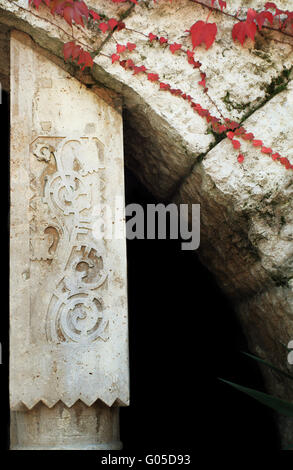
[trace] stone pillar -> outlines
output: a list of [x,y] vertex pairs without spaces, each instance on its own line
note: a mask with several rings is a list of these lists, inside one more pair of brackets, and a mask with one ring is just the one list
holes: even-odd
[[12,450],[112,450],[118,450],[123,447],[119,439],[119,407],[109,407],[100,402],[96,402],[90,407],[79,401],[69,408],[60,401],[51,409],[42,403],[40,403],[31,410],[15,411],[11,411],[11,441],[10,445]]
[[[11,36],[11,210],[10,345],[11,449],[119,449],[118,406],[127,406],[129,401],[128,338],[126,274],[126,247],[123,227],[124,217],[123,209],[117,214],[116,203],[124,201],[122,120],[120,108],[100,98],[57,65],[23,33],[14,30]],[[108,217],[109,212],[116,216],[112,223]],[[112,238],[109,223],[116,238]]]

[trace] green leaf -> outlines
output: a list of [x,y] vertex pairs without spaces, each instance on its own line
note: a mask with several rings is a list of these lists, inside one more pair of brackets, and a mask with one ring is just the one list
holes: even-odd
[[267,366],[276,371],[282,375],[292,380],[293,380],[293,376],[280,369],[272,364],[254,355],[245,352],[241,352],[245,355],[261,363],[262,364]]
[[221,381],[230,385],[236,389],[250,396],[258,401],[263,404],[271,408],[279,413],[288,417],[293,417],[293,403],[288,402],[267,394],[262,392],[239,385],[225,380],[220,378]]

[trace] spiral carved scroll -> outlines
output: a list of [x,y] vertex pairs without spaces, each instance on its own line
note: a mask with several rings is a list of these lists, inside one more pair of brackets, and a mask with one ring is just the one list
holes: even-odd
[[[97,291],[105,284],[108,275],[104,265],[104,257],[101,253],[101,246],[98,246],[92,235],[92,198],[91,185],[99,180],[92,174],[103,168],[93,169],[86,165],[86,159],[82,155],[86,150],[83,139],[64,139],[55,150],[49,149],[56,162],[56,171],[46,177],[43,201],[50,215],[62,229],[58,232],[62,234],[57,246],[53,261],[58,268],[60,274],[55,283],[55,288],[48,307],[46,329],[48,341],[56,343],[73,342],[85,344],[90,343],[98,339],[107,340],[107,309],[101,296]],[[39,161],[46,163],[50,162],[49,157],[41,160],[36,154]]]

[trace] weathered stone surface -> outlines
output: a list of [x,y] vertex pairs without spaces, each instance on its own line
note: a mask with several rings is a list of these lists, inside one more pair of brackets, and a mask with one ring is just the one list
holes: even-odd
[[[237,152],[233,150],[230,141],[226,139],[213,148],[205,157],[202,162],[194,167],[193,171],[180,188],[178,198],[184,197],[197,200],[201,197],[205,197],[203,207],[203,211],[208,213],[214,199],[218,214],[217,218],[211,224],[212,207],[206,221],[203,214],[204,234],[212,232],[212,227],[218,227],[226,224],[226,218],[235,219],[235,230],[240,234],[241,226],[247,234],[246,238],[252,256],[261,261],[262,268],[273,279],[277,281],[289,280],[292,276],[292,257],[293,253],[292,234],[292,202],[293,180],[292,173],[247,142],[242,141],[242,150],[246,156],[243,165],[236,164]],[[279,94],[251,116],[244,124],[247,130],[261,136],[266,145],[271,147],[292,159],[292,122],[293,82],[289,83],[288,89]],[[239,236],[240,252],[244,253],[243,246],[244,238]],[[227,274],[231,284],[237,280]],[[240,285],[235,284],[235,292],[239,293]],[[222,239],[221,230],[218,236]],[[236,240],[231,240],[233,246]],[[222,250],[219,246],[215,250]]]
[[[227,138],[211,150],[198,165],[195,165],[189,177],[184,181],[174,199],[177,203],[201,203],[201,241],[200,254],[204,262],[216,276],[220,285],[233,301],[249,341],[251,350],[261,357],[265,357],[284,370],[290,367],[287,361],[287,354],[284,347],[293,336],[293,225],[292,221],[293,205],[293,174],[248,143],[242,142],[246,160],[240,165],[235,164],[237,155]],[[292,160],[293,138],[293,82],[291,81],[287,89],[273,98],[263,107],[250,116],[243,124],[247,130],[261,136],[266,145],[287,156]],[[264,368],[269,389],[279,396],[292,401],[293,395],[292,384]],[[289,442],[293,432],[292,421],[282,419],[282,423],[284,443]]]
[[84,451],[91,450],[120,450],[122,446],[119,437],[119,407],[109,407],[98,401],[88,408],[83,402],[78,402],[70,408],[66,407],[63,403],[59,402],[53,408],[49,408],[42,403],[37,404],[32,410],[23,409],[18,411],[13,411],[11,415],[11,450],[80,450]]
[[[119,32],[119,40],[123,45],[128,41],[135,42],[137,47],[130,57],[139,65],[143,64],[152,72],[158,73],[162,81],[169,83],[174,89],[179,88],[191,96],[205,108],[209,109],[215,115],[220,117],[218,110],[231,119],[242,119],[259,105],[266,101],[276,79],[292,66],[293,55],[291,46],[260,38],[255,46],[249,42],[244,49],[230,39],[234,21],[215,12],[214,17],[218,27],[218,38],[213,46],[207,52],[203,46],[195,50],[195,58],[202,63],[201,70],[207,73],[207,81],[208,93],[217,107],[209,100],[198,83],[201,75],[189,65],[184,54],[179,53],[174,56],[165,48],[155,43],[150,44],[146,37],[127,30]],[[197,158],[208,151],[215,141],[206,122],[192,111],[188,104],[179,98],[170,99],[169,94],[159,90],[157,85],[147,81],[144,76],[138,75],[131,79],[131,73],[123,69],[116,62],[113,66],[105,56],[98,56],[95,61],[104,71],[97,70],[96,77],[107,72],[103,80],[108,86],[113,87],[124,96],[129,122],[135,121],[136,137],[130,140],[131,131],[127,135],[134,150],[132,167],[139,166],[138,174],[153,193],[159,197],[169,196],[195,162]],[[188,34],[184,34],[195,20],[206,20],[207,10],[189,1],[178,0],[175,7],[169,2],[160,2],[159,7],[151,2],[137,10],[139,14],[132,14],[126,21],[128,27],[146,35],[150,32],[167,37],[170,42],[182,43],[185,48],[190,48],[190,40]],[[103,49],[104,53],[112,54],[116,47],[109,41]],[[138,133],[139,142],[143,142],[143,146],[136,145]],[[233,2],[233,10],[237,10],[237,3]],[[119,85],[113,82],[113,78],[119,80]],[[146,115],[149,123],[143,125]],[[139,97],[133,96],[134,91]],[[173,147],[169,148],[171,140]],[[144,152],[143,158],[141,147]]]
[[[138,138],[144,145],[144,157],[135,159],[131,166],[140,166],[143,159],[144,182],[158,197],[165,198],[174,192],[181,179],[185,177],[198,157],[205,153],[215,141],[205,122],[193,112],[187,103],[164,92],[158,90],[157,85],[146,81],[144,77],[139,76],[131,77],[131,73],[122,69],[118,64],[111,65],[111,60],[103,56],[97,56],[92,74],[95,79],[122,94],[127,108],[131,127],[135,127]],[[209,92],[219,109],[229,118],[243,117],[266,100],[273,81],[282,75],[292,62],[292,48],[286,44],[260,39],[254,48],[251,43],[243,49],[231,40],[232,21],[215,13],[219,30],[217,43],[207,51],[200,47],[196,52],[196,56],[203,64],[202,69],[207,72]],[[159,73],[161,78],[193,95],[203,106],[208,106],[217,116],[217,110],[205,95],[198,83],[199,73],[191,68],[182,54],[173,55],[158,45],[150,45],[145,37],[129,31],[121,31],[118,36],[121,43],[128,41],[137,42],[137,49],[130,56],[140,64],[144,63],[151,71]],[[157,6],[154,2],[146,2],[134,10],[130,10],[126,20],[127,26],[141,32],[168,33],[168,37],[190,47],[189,39],[183,39],[184,33],[196,19],[205,19],[207,11],[187,0],[176,0],[176,8],[168,1],[161,0]],[[33,14],[18,7],[15,3],[7,4],[4,0],[0,0],[0,13],[1,21],[29,33],[38,44],[62,58],[62,43],[71,40],[71,28],[61,19],[56,17],[53,25],[51,16],[42,8]],[[79,28],[75,33],[77,39],[83,42],[89,42],[91,48],[96,49],[100,47],[106,36],[93,31],[89,38]],[[111,17],[116,11],[111,3],[97,0],[88,3],[100,11],[105,11]],[[113,54],[116,44],[111,38],[103,47],[103,53]],[[117,16],[126,12],[126,5],[119,7]],[[135,149],[137,139],[133,138],[130,144]],[[289,2],[284,1],[281,6],[289,8]],[[240,1],[233,5],[233,12]],[[249,1],[246,6],[256,3]],[[152,175],[156,175],[153,182]]]
[[[293,201],[293,174],[275,161],[247,142],[242,143],[241,152],[245,154],[245,162],[239,166],[234,164],[238,152],[231,150],[231,144],[227,138],[219,144],[206,155],[202,164],[206,175],[210,177],[216,187],[225,197],[229,206],[234,208],[235,212],[239,214],[245,214],[250,223],[247,228],[248,240],[256,249],[264,269],[278,282],[289,281],[293,276],[293,221],[292,217]],[[291,81],[286,90],[280,93],[269,101],[266,105],[254,113],[244,124],[246,129],[262,139],[266,147],[270,147],[292,161],[293,157],[293,81]]]
[[46,58],[27,35],[13,31],[11,42],[11,124],[12,128],[11,151],[11,361],[10,379],[11,409],[17,409],[22,403],[31,409],[41,400],[50,408],[60,400],[69,407],[79,399],[89,406],[98,399],[110,406],[115,402],[127,405],[129,399],[128,346],[126,280],[126,254],[125,239],[109,240],[98,237],[94,223],[100,215],[102,204],[107,203],[114,213],[117,197],[124,198],[122,126],[121,114]]
[[[292,241],[293,231],[292,216],[293,196],[293,174],[245,141],[242,145],[246,157],[242,164],[234,164],[238,153],[233,150],[229,139],[225,139],[211,150],[199,164],[195,165],[191,174],[183,183],[173,200],[179,202],[201,203],[201,224],[202,228],[201,247],[202,255],[211,269],[216,275],[223,288],[236,302],[261,293],[282,285],[286,292],[288,306],[292,290],[293,264],[293,245]],[[262,136],[263,141],[269,146],[292,159],[291,155],[293,146],[293,82],[289,82],[288,89],[271,99],[265,106],[254,113],[244,124],[246,129]],[[282,338],[285,344],[292,334],[292,311],[290,306],[284,313],[288,324],[286,337]]]

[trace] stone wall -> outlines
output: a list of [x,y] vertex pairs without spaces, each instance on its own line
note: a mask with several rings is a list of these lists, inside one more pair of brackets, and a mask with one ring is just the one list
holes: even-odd
[[[144,184],[159,200],[201,204],[202,222],[200,257],[217,278],[219,284],[233,302],[250,342],[251,350],[286,370],[286,353],[281,343],[286,344],[293,338],[293,230],[292,209],[293,173],[248,144],[242,146],[247,156],[242,166],[237,163],[237,154],[227,139],[217,141],[204,120],[194,113],[186,101],[158,90],[158,86],[139,75],[135,76],[100,54],[96,57],[91,72],[81,73],[76,67],[63,63],[62,44],[68,41],[71,29],[62,19],[55,17],[53,24],[51,15],[43,8],[29,13],[26,0],[17,3],[0,0],[0,21],[5,25],[3,37],[7,28],[16,28],[29,34],[36,43],[54,55],[55,62],[89,86],[107,87],[123,96],[124,110],[126,162]],[[136,42],[137,48],[130,57],[137,63],[143,64],[173,86],[193,95],[197,101],[217,115],[217,108],[228,118],[243,121],[246,129],[252,132],[275,150],[293,161],[293,89],[291,69],[293,65],[293,47],[278,41],[278,37],[264,31],[262,36],[258,35],[255,44],[248,41],[243,48],[231,40],[232,19],[214,13],[219,32],[215,44],[207,51],[203,48],[196,49],[196,55],[207,75],[209,94],[217,107],[211,104],[198,84],[199,74],[190,67],[183,55],[172,56],[170,52],[156,44],[150,45],[146,38],[131,31],[120,31],[119,43]],[[176,0],[176,4],[163,0],[157,5],[152,1],[146,1],[134,9],[125,4],[117,6],[108,1],[89,0],[88,5],[111,16],[123,15],[128,27],[141,32],[168,35],[169,40],[191,45],[185,32],[197,19],[205,20],[207,11],[187,0]],[[115,41],[110,37],[106,42],[92,30],[86,33],[76,30],[77,37],[108,54],[115,52]],[[278,396],[293,400],[293,392],[289,384],[266,370],[267,387]],[[254,0],[245,2],[245,7],[262,8],[264,1]],[[292,6],[290,0],[278,0],[278,7],[286,9]],[[234,0],[232,11],[244,3],[239,0]],[[283,422],[287,437],[293,429]],[[8,74],[5,60],[0,73]]]

